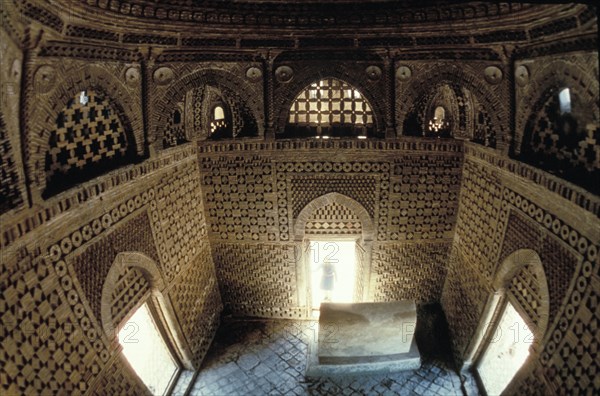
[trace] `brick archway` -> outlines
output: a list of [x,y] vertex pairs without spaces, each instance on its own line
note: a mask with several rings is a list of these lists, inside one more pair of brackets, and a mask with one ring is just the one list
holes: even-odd
[[405,101],[401,100],[396,113],[396,128],[402,128],[406,118],[415,105],[430,93],[429,92],[444,84],[465,88],[469,90],[481,104],[490,117],[496,134],[497,148],[501,149],[508,133],[504,126],[508,124],[509,116],[508,110],[501,100],[501,96],[493,91],[483,78],[477,77],[473,72],[453,65],[441,64],[424,71],[413,79],[406,87],[396,86],[396,97],[413,99]]
[[192,72],[173,83],[155,104],[155,114],[152,120],[152,142],[157,142],[162,140],[162,132],[167,124],[171,109],[183,96],[188,90],[208,85],[223,88],[231,98],[228,98],[238,103],[249,110],[255,121],[258,129],[258,136],[264,136],[264,112],[261,107],[262,97],[250,84],[233,74],[227,71],[218,69],[209,69]]
[[361,222],[362,230],[362,239],[365,241],[372,241],[375,237],[375,228],[372,220],[366,209],[358,202],[351,198],[339,193],[333,192],[321,196],[313,200],[302,209],[295,220],[294,225],[294,234],[296,242],[304,239],[306,224],[316,210],[324,206],[336,203],[346,207],[355,213]]

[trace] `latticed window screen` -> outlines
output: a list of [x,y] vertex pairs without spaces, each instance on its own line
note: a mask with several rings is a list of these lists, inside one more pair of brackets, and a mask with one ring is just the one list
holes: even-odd
[[373,126],[373,115],[371,107],[361,93],[346,82],[331,77],[314,83],[298,95],[290,108],[289,123],[292,124],[321,126],[341,124],[347,124]]
[[59,114],[56,121],[56,129],[52,130],[50,134],[48,151],[46,155],[45,171],[49,183],[63,175],[73,176],[78,179],[85,178],[84,173],[96,174],[122,162],[127,153],[128,143],[123,126],[117,114],[110,104],[109,100],[99,95],[92,90],[83,91],[72,99]]

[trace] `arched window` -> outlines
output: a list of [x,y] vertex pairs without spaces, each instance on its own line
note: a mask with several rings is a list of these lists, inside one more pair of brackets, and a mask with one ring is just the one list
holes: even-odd
[[445,108],[441,106],[438,106],[434,108],[433,117],[429,120],[428,127],[428,136],[440,137],[449,135],[450,131],[450,124],[446,118],[446,112]]
[[136,252],[122,252],[117,255],[104,281],[101,300],[101,317],[103,330],[112,342],[118,342],[122,349],[122,354],[138,377],[148,388],[151,394],[156,395],[168,394],[172,389],[183,368],[192,369],[191,355],[185,345],[182,330],[178,323],[169,297],[163,295],[165,282],[155,262],[143,254]]
[[53,194],[131,161],[133,153],[132,140],[128,138],[121,119],[108,99],[92,89],[81,91],[71,99],[57,116],[55,128],[50,132],[48,147],[45,159],[46,183],[45,197]]
[[214,108],[213,115],[213,120],[215,121],[224,120],[225,118],[225,114],[222,106],[217,106]]
[[374,133],[374,124],[372,108],[364,96],[355,88],[343,81],[333,78],[327,78],[311,84],[302,91],[295,99],[290,108],[288,121],[285,133],[285,137],[312,137],[319,138],[342,137],[351,137],[366,138]]
[[179,110],[175,110],[173,113],[173,124],[176,125],[180,124],[181,122],[181,113]]
[[570,113],[571,111],[571,100],[570,89],[568,88],[563,88],[559,93],[558,98],[559,96],[559,102],[560,110],[561,114]]
[[232,137],[232,124],[230,120],[224,104],[220,103],[213,107],[211,114],[210,131],[210,137],[214,139],[228,137]]
[[541,341],[545,335],[548,324],[549,308],[549,293],[545,273],[539,256],[534,250],[522,249],[514,252],[505,259],[496,274],[493,287],[496,291],[489,299],[472,342],[467,362],[474,362],[475,376],[488,394],[501,394],[513,384],[515,377],[525,375],[523,371],[532,368],[525,363],[531,359],[530,355],[538,354]]
[[435,108],[434,115],[434,119],[437,119],[443,121],[445,118],[445,110],[443,107],[439,106]]

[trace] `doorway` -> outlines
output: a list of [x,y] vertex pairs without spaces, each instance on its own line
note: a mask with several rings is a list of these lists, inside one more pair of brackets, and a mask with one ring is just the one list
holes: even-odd
[[500,395],[507,387],[528,358],[530,347],[534,340],[534,336],[532,330],[510,301],[506,301],[499,315],[497,325],[492,327],[489,340],[476,365],[476,371],[480,384],[488,395]]
[[333,241],[321,240],[310,240],[308,256],[310,272],[310,289],[311,307],[313,312],[318,311],[322,302],[350,303],[354,301],[356,282],[356,240],[337,240]]

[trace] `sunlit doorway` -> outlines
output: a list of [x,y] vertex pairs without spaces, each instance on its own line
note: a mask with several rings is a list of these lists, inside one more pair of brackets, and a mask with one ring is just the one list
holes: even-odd
[[476,370],[481,384],[488,395],[499,395],[505,390],[524,363],[529,355],[529,349],[534,339],[533,333],[523,318],[511,303],[507,302],[486,348],[476,366]]
[[322,302],[327,302],[350,303],[354,301],[354,296],[356,281],[356,242],[352,240],[331,241],[319,240],[311,240],[309,247],[309,257],[311,301],[311,305],[313,312],[318,311]]

